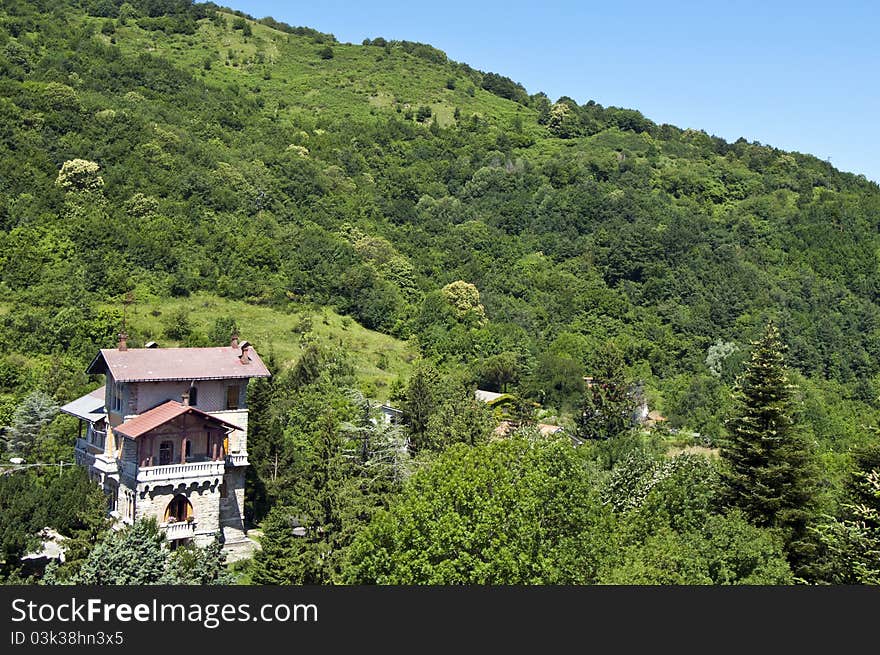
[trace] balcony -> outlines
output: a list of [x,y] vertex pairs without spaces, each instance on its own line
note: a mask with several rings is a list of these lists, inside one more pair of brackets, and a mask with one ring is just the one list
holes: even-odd
[[226,463],[226,466],[234,467],[243,466],[248,466],[249,464],[247,457],[247,453],[232,453],[227,455],[225,459]]
[[105,454],[102,449],[90,443],[84,439],[77,438],[75,448],[75,459],[78,464],[90,467],[105,474],[114,474],[118,472],[118,467],[116,459]]
[[135,479],[137,483],[156,483],[168,481],[189,480],[198,481],[211,479],[223,476],[225,471],[225,460],[204,461],[181,464],[175,464],[147,467],[138,467],[131,463],[126,463],[124,467],[126,474]]
[[191,538],[195,535],[197,522],[194,520],[189,521],[169,522],[160,524],[160,528],[164,531],[166,537],[169,541],[174,540]]

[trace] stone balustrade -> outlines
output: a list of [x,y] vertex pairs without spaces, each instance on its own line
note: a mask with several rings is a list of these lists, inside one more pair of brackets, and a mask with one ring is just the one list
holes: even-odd
[[168,540],[174,540],[194,537],[197,524],[195,520],[186,521],[170,522],[160,524],[160,528],[164,531],[165,535]]
[[236,466],[248,466],[249,464],[247,457],[247,453],[231,453],[226,456],[226,465],[235,467]]
[[[135,467],[137,483],[153,483],[163,481],[197,478],[210,478],[216,476],[223,476],[225,469],[225,460],[207,461],[147,467]],[[132,465],[130,463],[126,463],[126,467]]]

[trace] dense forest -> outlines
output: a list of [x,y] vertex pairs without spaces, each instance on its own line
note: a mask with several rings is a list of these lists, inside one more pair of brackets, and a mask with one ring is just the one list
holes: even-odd
[[[279,341],[290,340],[296,353],[268,352],[273,379],[250,384],[248,520],[262,528],[261,553],[238,571],[240,581],[259,583],[832,583],[880,581],[880,492],[877,426],[880,413],[880,187],[811,156],[654,122],[634,110],[531,93],[506,76],[452,61],[433,45],[375,37],[352,45],[316,30],[187,0],[8,0],[0,10],[0,413],[4,455],[47,464],[70,460],[75,424],[56,407],[97,386],[83,371],[98,348],[113,347],[131,302],[145,318],[126,324],[130,344],[224,345],[234,329],[248,337],[247,315],[229,310],[200,323],[186,308],[196,300],[272,311]],[[76,503],[38,502],[84,485],[76,472],[52,466],[0,475],[0,535],[5,579],[24,579],[20,561],[45,525],[66,532],[78,546],[50,581],[97,582],[94,562],[142,549],[155,577],[133,573],[117,582],[226,582],[204,552],[169,557],[149,524],[130,537],[105,535],[97,500],[82,487]],[[319,317],[332,313],[413,353],[403,363],[338,336],[317,339]],[[637,395],[666,419],[649,430],[634,428],[628,419]],[[375,405],[389,400],[404,411],[404,427],[376,424]],[[540,437],[538,422],[560,425],[581,444]],[[510,394],[503,409],[473,400],[475,388]],[[394,374],[370,378],[357,363],[366,356]],[[491,438],[501,416],[519,428],[508,440]],[[763,441],[769,429],[784,446]]]

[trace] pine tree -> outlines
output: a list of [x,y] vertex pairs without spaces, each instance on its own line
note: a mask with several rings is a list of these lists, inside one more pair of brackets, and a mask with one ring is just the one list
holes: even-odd
[[28,394],[18,406],[13,414],[11,424],[8,429],[6,438],[8,450],[13,454],[23,457],[27,460],[40,456],[40,445],[44,436],[44,429],[53,419],[57,413],[58,407],[53,398],[44,392],[38,390]]
[[[261,550],[255,554],[252,579],[255,584],[267,585],[313,584],[321,581],[321,560],[317,547],[305,536],[297,536],[295,529],[300,528],[295,509],[277,504],[269,513],[262,525]],[[300,530],[306,531],[304,527]]]
[[198,585],[218,585],[231,584],[234,578],[227,569],[225,554],[222,549],[218,534],[213,541],[203,548],[192,544],[179,547],[170,553],[167,560],[167,568],[163,582],[167,584]]
[[326,364],[324,354],[321,349],[317,344],[312,343],[306,346],[290,373],[288,382],[294,389],[298,389],[314,383],[318,380]]
[[121,531],[112,533],[110,537],[100,542],[91,552],[83,563],[79,573],[72,578],[73,584],[90,585],[134,585],[167,584],[166,573],[166,565],[167,551],[165,545],[166,540],[154,519],[141,519]]
[[637,403],[631,391],[631,384],[627,377],[623,357],[613,344],[608,344],[600,353],[594,370],[595,378],[587,387],[576,419],[578,437],[582,439],[607,439],[618,436],[631,427]]
[[[311,433],[304,435],[296,477],[292,479],[290,492],[285,502],[272,509],[264,522],[264,535],[261,541],[262,551],[257,557],[254,581],[261,584],[327,584],[334,576],[335,554],[342,536],[345,506],[352,501],[344,489],[345,461],[338,419],[334,411],[329,409],[315,420]],[[293,528],[301,528],[303,536],[294,536]]]
[[437,401],[435,389],[437,381],[437,372],[429,366],[420,366],[412,377],[406,390],[402,408],[403,412],[403,423],[408,428],[411,449],[415,452],[430,446],[428,442],[428,431],[430,418],[436,409]]
[[756,526],[782,528],[790,563],[796,572],[809,559],[811,546],[804,539],[811,516],[815,487],[812,455],[808,446],[792,419],[794,386],[789,383],[784,363],[785,346],[781,341],[778,329],[771,322],[762,338],[753,343],[752,358],[734,388],[735,411],[728,423],[729,436],[722,445],[721,455],[726,465],[722,474],[724,502],[729,506],[739,507]]
[[270,509],[269,489],[278,477],[279,462],[284,462],[281,424],[275,410],[277,391],[276,377],[268,379],[258,379],[251,382],[248,388],[249,419],[248,424],[248,449],[251,463],[246,472],[246,509],[251,513],[247,518],[256,522],[260,521]]

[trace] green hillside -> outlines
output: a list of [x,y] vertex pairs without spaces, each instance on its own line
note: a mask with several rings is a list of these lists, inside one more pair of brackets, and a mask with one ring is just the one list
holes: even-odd
[[[868,580],[838,553],[849,507],[867,493],[857,471],[876,469],[872,453],[853,451],[875,442],[880,408],[880,187],[809,155],[654,122],[636,110],[550,98],[498,74],[453,61],[433,45],[373,38],[361,45],[340,43],[331,35],[186,0],[9,0],[0,7],[0,421],[5,459],[22,450],[50,462],[68,457],[73,424],[54,415],[53,403],[65,403],[97,383],[82,372],[98,348],[115,346],[124,319],[130,345],[225,343],[234,329],[272,359],[277,376],[249,387],[247,520],[264,521],[264,541],[281,561],[262,559],[245,577],[260,582],[764,583]],[[795,443],[771,465],[803,496],[776,519],[764,494],[750,511],[725,495],[719,472],[733,485],[724,445],[754,433],[747,417],[766,411]],[[589,441],[581,449],[535,436],[488,442],[500,416],[472,397],[474,387],[511,394],[504,417],[527,426],[551,416]],[[429,556],[461,555],[456,565],[423,561],[421,523],[467,537]],[[2,505],[3,497],[41,498],[53,474],[35,473],[0,497],[0,520],[25,509]],[[383,427],[357,394],[401,403],[406,417],[403,430]],[[633,389],[662,414],[653,430],[631,430]],[[748,406],[734,382],[750,369],[756,397],[795,395],[774,407]],[[19,526],[3,544],[3,578],[26,547]],[[87,532],[60,509],[67,521],[31,517],[33,531],[50,524]],[[547,534],[493,523],[510,515],[518,526],[546,525]],[[289,540],[294,519],[312,531],[306,540]],[[474,534],[493,535],[470,553],[469,520]],[[761,337],[763,360],[751,361],[752,342]]]
[[[314,343],[329,349],[340,349],[349,354],[358,384],[367,395],[377,400],[385,401],[395,380],[406,380],[412,372],[412,365],[418,354],[416,349],[390,336],[365,329],[348,317],[339,315],[328,308],[313,311],[306,308],[299,313],[287,314],[275,309],[222,298],[198,291],[187,298],[151,299],[131,305],[127,313],[126,322],[128,334],[143,342],[152,340],[164,347],[183,345],[214,345],[221,336],[211,339],[218,323],[224,326],[234,321],[238,333],[252,343],[256,349],[276,362],[277,366],[287,368],[294,364],[305,346]],[[184,334],[174,333],[181,327],[182,316]],[[110,311],[115,308],[108,304],[104,309]],[[178,339],[169,338],[169,331]]]
[[[794,366],[817,384],[840,384],[853,399],[875,405],[878,346],[877,186],[812,157],[741,140],[731,144],[704,133],[655,124],[635,111],[528,94],[512,81],[456,63],[429,45],[374,39],[370,45],[340,44],[330,35],[181,2],[52,4],[13,2],[2,9],[2,149],[0,204],[4,342],[36,356],[61,351],[83,359],[116,332],[93,312],[132,291],[135,297],[182,298],[200,292],[289,312],[324,304],[374,330],[418,341],[423,355],[450,366],[464,365],[478,384],[493,386],[486,374],[500,356],[511,363],[499,382],[564,410],[577,398],[579,371],[589,370],[596,345],[612,340],[623,349],[632,373],[645,380],[654,403],[677,424],[713,431],[722,429],[716,405],[734,372],[711,376],[705,360],[713,343],[733,343],[740,353],[770,317],[780,324]],[[455,322],[437,301],[439,287],[458,279],[477,285],[490,322],[480,327]],[[71,173],[59,184],[62,164],[80,158],[98,167]]]

